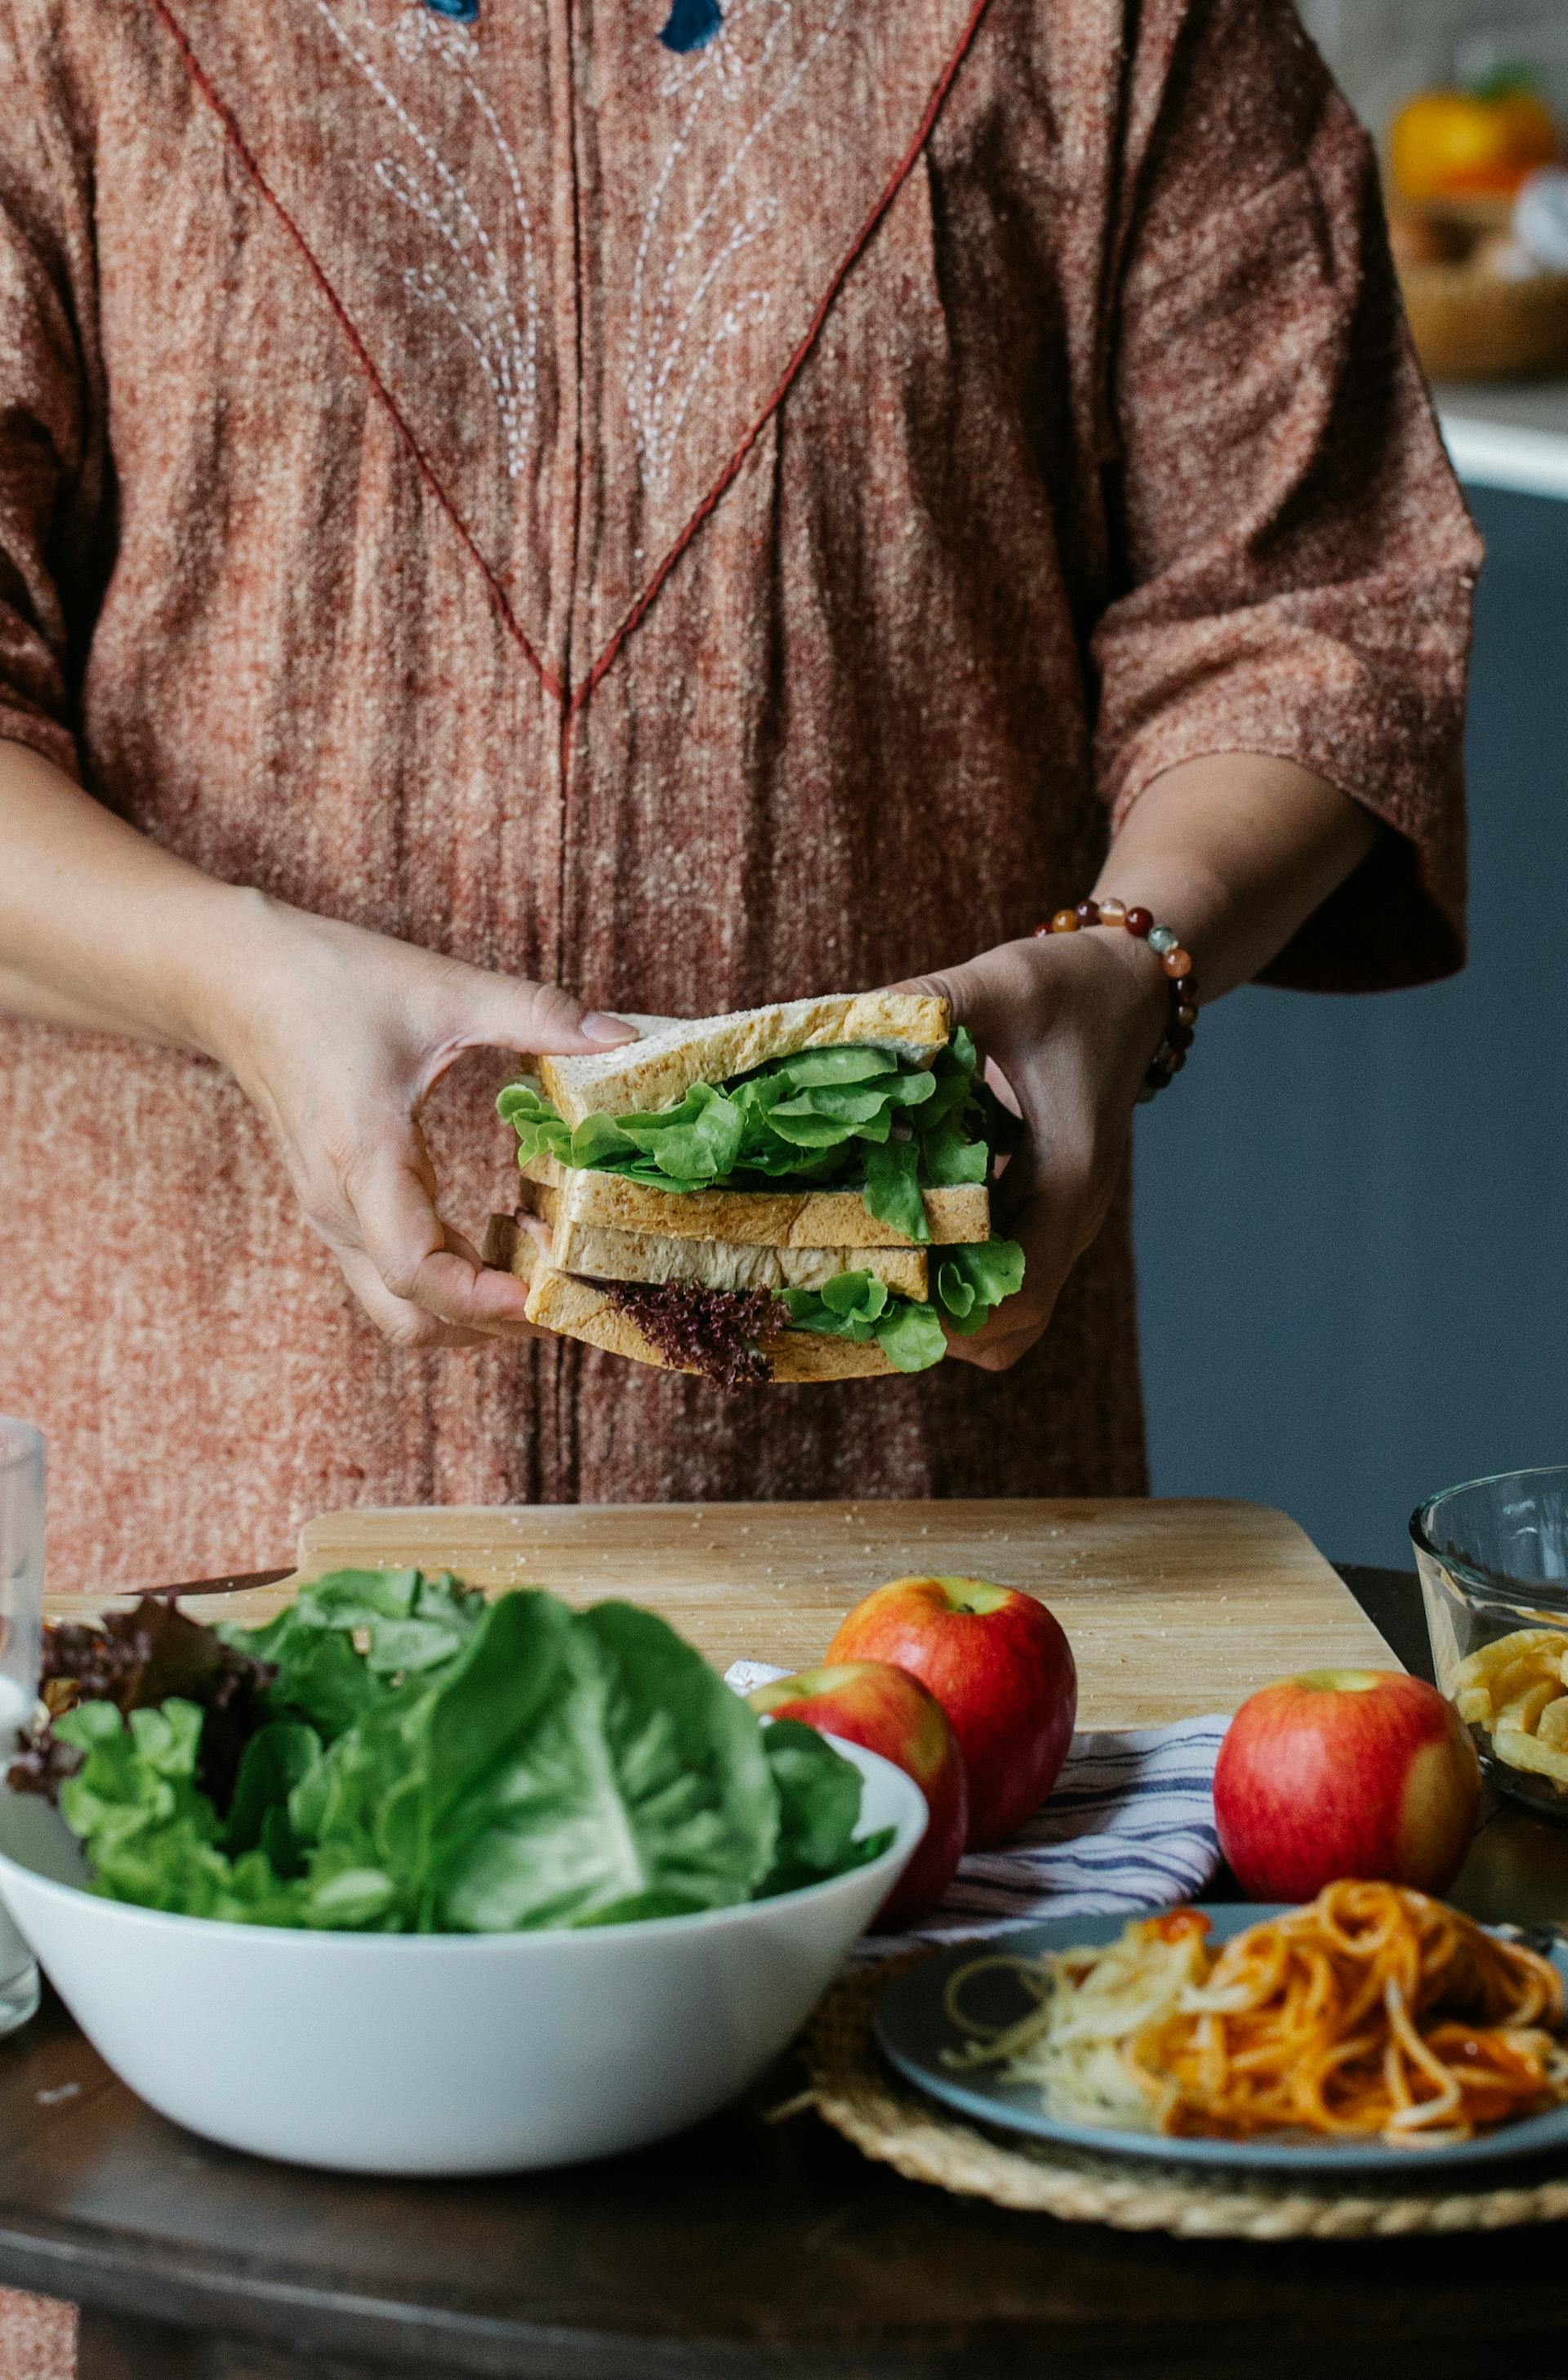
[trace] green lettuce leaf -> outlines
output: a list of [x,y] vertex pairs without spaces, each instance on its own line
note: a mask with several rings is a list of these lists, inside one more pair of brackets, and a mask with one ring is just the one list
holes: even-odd
[[[778,1816],[752,1716],[696,1652],[654,1615],[612,1603],[566,1621],[561,1682],[485,1769],[474,1770],[442,1818],[432,1844],[436,1920],[447,1930],[507,1930],[522,1925],[595,1923],[725,1905],[750,1898],[772,1861]],[[435,1723],[446,1753],[431,1763],[434,1776],[470,1767],[472,1736],[464,1707],[477,1691],[504,1695],[517,1669],[514,1615],[526,1621],[522,1596],[496,1604],[498,1636],[480,1645]]]
[[545,1154],[570,1167],[610,1171],[673,1191],[756,1187],[777,1180],[805,1186],[833,1184],[859,1189],[870,1212],[920,1245],[930,1238],[919,1187],[986,1182],[991,1167],[991,1123],[1003,1114],[979,1079],[973,1038],[961,1027],[931,1064],[922,1066],[868,1047],[837,1047],[781,1059],[723,1086],[697,1085],[665,1111],[590,1118],[569,1128],[532,1082],[513,1082],[499,1094],[497,1111],[516,1130],[521,1165]]
[[1003,1238],[944,1249],[936,1269],[935,1295],[952,1328],[963,1335],[969,1335],[982,1328],[996,1306],[1022,1287],[1025,1269],[1024,1254],[1018,1244]]
[[680,1184],[720,1180],[732,1170],[740,1158],[747,1120],[741,1109],[718,1087],[699,1083],[671,1108],[655,1113],[630,1115],[616,1119],[616,1128],[635,1148],[652,1158],[660,1171]]
[[882,1279],[868,1269],[844,1272],[828,1281],[820,1293],[823,1307],[833,1316],[849,1323],[873,1325],[888,1309],[891,1293]]
[[[271,1699],[317,1715],[308,1694],[307,1676],[316,1674],[322,1637],[364,1638],[364,1661],[372,1680],[430,1670],[454,1658],[479,1624],[486,1606],[482,1594],[444,1572],[432,1575],[409,1568],[395,1572],[343,1570],[307,1584],[273,1621],[254,1631],[229,1627],[220,1633],[239,1652],[277,1666]],[[329,1691],[341,1691],[340,1678],[334,1676]],[[373,1686],[359,1691],[373,1696]]]
[[883,1280],[867,1269],[834,1275],[820,1292],[790,1287],[781,1293],[795,1328],[865,1344],[878,1334],[878,1325],[894,1301]]
[[291,1870],[298,1864],[298,1846],[286,1818],[289,1795],[322,1757],[322,1736],[300,1721],[280,1720],[261,1729],[249,1742],[241,1761],[224,1837],[225,1849],[232,1855],[262,1846],[277,1869]]
[[782,1097],[816,1088],[854,1085],[888,1073],[891,1063],[885,1052],[863,1046],[835,1046],[821,1050],[806,1051],[773,1063],[760,1075],[748,1078],[747,1088],[771,1082],[780,1087]]
[[989,1173],[991,1152],[985,1142],[968,1137],[960,1123],[950,1118],[920,1139],[918,1154],[919,1171],[928,1186],[948,1187],[986,1182]]
[[875,1853],[853,1840],[859,1809],[858,1774],[818,1740],[769,1753],[758,1717],[661,1619],[613,1602],[578,1613],[540,1590],[485,1600],[451,1579],[409,1573],[341,1572],[314,1583],[265,1630],[230,1633],[268,1645],[279,1715],[248,1740],[225,1820],[196,1782],[204,1711],[178,1698],[124,1716],[112,1701],[87,1700],[58,1721],[61,1741],[81,1755],[81,1768],[61,1787],[61,1809],[86,1846],[100,1892],[159,1910],[251,1923],[334,1929],[491,1931],[545,1925],[594,1925],[721,1907],[834,1873]]
[[584,1118],[570,1133],[565,1161],[583,1169],[612,1168],[635,1158],[639,1146],[611,1117],[595,1114]]
[[997,1305],[1021,1288],[1026,1266],[1022,1248],[1009,1240],[944,1247],[932,1267],[932,1298],[928,1304],[890,1293],[881,1277],[860,1270],[835,1275],[820,1292],[788,1287],[781,1293],[793,1328],[864,1343],[873,1339],[900,1372],[920,1372],[943,1359],[947,1347],[946,1328],[966,1336],[980,1330]]
[[[917,1243],[930,1243],[930,1233],[919,1186],[923,1147],[911,1137],[891,1139],[884,1147],[868,1147],[864,1155],[866,1184],[861,1196],[869,1215]],[[976,1150],[984,1175],[986,1151],[977,1144]]]
[[934,1305],[898,1299],[876,1331],[879,1347],[900,1372],[911,1374],[930,1368],[944,1358],[948,1346],[940,1316]]
[[496,1108],[503,1120],[512,1124],[518,1138],[518,1164],[526,1165],[543,1154],[564,1162],[570,1162],[573,1135],[553,1106],[531,1082],[518,1081],[506,1085],[498,1096]]
[[883,1829],[858,1841],[854,1839],[861,1805],[861,1782],[857,1769],[809,1726],[786,1718],[777,1718],[762,1730],[763,1748],[778,1798],[779,1822],[775,1860],[759,1890],[759,1897],[770,1897],[825,1880],[880,1856],[893,1840],[893,1828]]
[[112,1701],[85,1701],[56,1722],[60,1738],[85,1755],[81,1768],[60,1787],[61,1812],[83,1842],[92,1864],[96,1890],[110,1898],[175,1913],[280,1924],[298,1923],[290,1907],[292,1893],[260,1850],[233,1862],[216,1845],[222,1824],[214,1805],[194,1784],[204,1714],[200,1706],[173,1697],[159,1708],[136,1708],[125,1719]]

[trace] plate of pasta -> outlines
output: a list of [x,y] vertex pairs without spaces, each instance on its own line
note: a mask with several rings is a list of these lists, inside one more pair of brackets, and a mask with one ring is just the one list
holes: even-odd
[[1409,2171],[1414,2162],[1476,2163],[1568,2148],[1568,1947],[1537,1948],[1509,1932],[1488,1931],[1440,1901],[1404,1887],[1341,1880],[1299,1909],[1207,1903],[1136,1919],[1077,1918],[1031,1925],[948,1949],[893,1978],[878,2005],[873,2029],[885,2058],[919,2088],[978,2121],[1038,2138],[1166,2161],[1304,2170]]

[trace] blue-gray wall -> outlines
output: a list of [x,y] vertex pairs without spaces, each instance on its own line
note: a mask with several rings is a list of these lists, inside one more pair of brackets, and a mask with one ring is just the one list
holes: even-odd
[[1136,1160],[1144,1372],[1154,1492],[1244,1496],[1283,1507],[1340,1560],[1408,1563],[1408,1511],[1432,1488],[1500,1469],[1568,1458],[1568,504],[1476,491],[1471,499],[1489,548],[1480,597],[1469,738],[1472,884],[1470,967],[1450,983],[1387,997],[1333,998],[1248,989],[1207,1013],[1186,1073],[1139,1117]]

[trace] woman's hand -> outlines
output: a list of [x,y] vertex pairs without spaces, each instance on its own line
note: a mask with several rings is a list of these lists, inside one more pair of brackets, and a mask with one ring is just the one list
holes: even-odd
[[473,1245],[442,1221],[418,1111],[433,1085],[462,1050],[487,1046],[519,1054],[585,1052],[637,1038],[621,1021],[590,1014],[565,991],[487,972],[361,929],[320,918],[212,878],[140,834],[36,753],[0,740],[0,1014],[135,1037],[213,1056],[227,1065],[275,1135],[303,1208],[371,1317],[394,1342],[412,1346],[480,1344],[487,1335],[526,1333],[524,1287],[508,1274],[484,1269]]
[[636,1038],[632,1026],[590,1013],[562,990],[494,974],[349,925],[305,915],[251,893],[234,896],[249,905],[244,997],[231,1001],[203,1039],[230,1068],[275,1135],[306,1219],[328,1245],[364,1310],[390,1340],[405,1347],[474,1346],[495,1335],[527,1335],[524,1286],[506,1273],[483,1268],[477,1249],[438,1214],[436,1183],[418,1115],[421,1102],[460,1052],[483,1045],[520,1054],[588,1052]]
[[1067,1273],[1100,1232],[1119,1180],[1136,1095],[1167,1019],[1167,980],[1147,943],[1122,931],[1090,930],[1005,943],[964,965],[904,987],[940,994],[951,1002],[954,1023],[969,1026],[998,1089],[1010,1094],[1028,1130],[1025,1147],[1010,1160],[992,1195],[997,1228],[1020,1242],[1027,1257],[1024,1284],[973,1337],[950,1336],[949,1354],[994,1371],[1008,1368],[1023,1356],[1046,1329]]

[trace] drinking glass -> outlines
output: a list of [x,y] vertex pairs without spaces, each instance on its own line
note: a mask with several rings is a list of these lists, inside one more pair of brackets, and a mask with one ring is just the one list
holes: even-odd
[[[30,1717],[37,1699],[41,1656],[44,1472],[43,1440],[30,1423],[0,1416],[0,1762],[9,1761],[18,1730]],[[0,2036],[15,2030],[35,2013],[39,1999],[39,1971],[26,1944],[0,1901]]]

